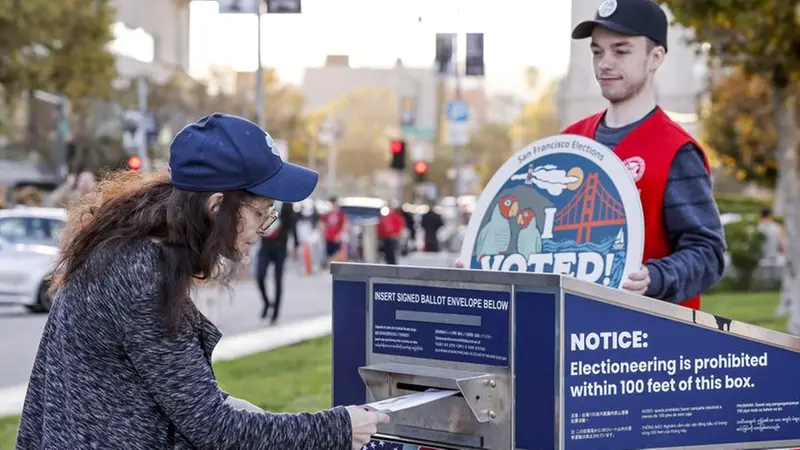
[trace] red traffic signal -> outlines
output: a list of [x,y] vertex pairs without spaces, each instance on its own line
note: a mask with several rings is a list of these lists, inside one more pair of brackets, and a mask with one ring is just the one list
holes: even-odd
[[423,161],[417,161],[416,163],[415,161],[413,168],[415,173],[421,175],[427,172],[428,168],[428,166],[427,162]]
[[392,153],[397,154],[401,152],[405,149],[405,142],[400,140],[395,140],[391,142],[390,147]]
[[142,161],[140,157],[135,155],[130,157],[128,161],[128,165],[129,169],[136,171],[140,169],[142,165]]
[[394,140],[390,142],[391,158],[390,168],[397,170],[404,170],[406,166],[406,145],[405,141],[401,140]]

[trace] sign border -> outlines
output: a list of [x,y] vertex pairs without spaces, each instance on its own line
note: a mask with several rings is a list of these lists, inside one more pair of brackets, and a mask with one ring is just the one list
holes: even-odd
[[[628,235],[638,232],[643,237],[631,245],[631,240],[627,239],[628,244],[623,275],[623,281],[631,273],[639,270],[643,263],[644,243],[644,217],[639,190],[633,177],[619,157],[611,149],[596,141],[580,135],[568,134],[558,134],[532,142],[516,152],[498,169],[486,185],[477,200],[475,209],[469,220],[460,252],[460,261],[465,264],[465,268],[470,269],[469,263],[472,259],[472,251],[483,217],[494,198],[506,182],[525,165],[531,163],[548,152],[531,158],[523,164],[519,162],[519,158],[535,148],[563,141],[578,141],[582,144],[600,150],[605,156],[602,164],[598,163],[615,182],[627,217]],[[571,147],[558,149],[552,153],[567,153],[588,159],[585,153]],[[606,158],[611,158],[614,162],[606,165]],[[629,189],[624,189],[626,183]]]

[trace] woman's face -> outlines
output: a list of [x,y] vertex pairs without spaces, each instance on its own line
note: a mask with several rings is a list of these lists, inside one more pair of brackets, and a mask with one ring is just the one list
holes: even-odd
[[263,198],[258,198],[244,203],[240,214],[241,219],[237,241],[237,248],[242,254],[246,255],[252,246],[266,231],[275,219],[275,212],[272,208],[275,201]]

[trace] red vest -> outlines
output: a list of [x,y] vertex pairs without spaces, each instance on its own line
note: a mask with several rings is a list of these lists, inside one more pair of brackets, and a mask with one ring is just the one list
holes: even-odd
[[380,216],[377,229],[378,238],[381,239],[396,238],[400,236],[405,224],[404,218],[397,210],[392,210],[385,216]]
[[[701,148],[688,133],[670,119],[659,106],[652,116],[637,127],[618,144],[614,151],[625,164],[636,180],[642,202],[645,231],[643,262],[653,259],[658,259],[669,255],[673,252],[669,245],[664,227],[663,206],[665,187],[672,162],[678,150],[686,144],[691,142],[699,149]],[[579,121],[566,128],[562,133],[580,135],[593,139],[599,124],[606,112],[602,112]],[[680,303],[684,306],[694,309],[700,309],[700,295]],[[703,153],[706,170],[710,171],[707,156]]]

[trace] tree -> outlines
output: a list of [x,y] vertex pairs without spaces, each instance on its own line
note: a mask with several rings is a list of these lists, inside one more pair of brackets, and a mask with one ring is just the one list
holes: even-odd
[[[693,29],[695,42],[708,43],[710,58],[727,67],[737,67],[750,74],[759,74],[769,81],[772,90],[774,123],[776,136],[775,159],[778,164],[777,184],[778,196],[786,200],[782,203],[785,226],[790,247],[787,252],[788,262],[794,268],[800,267],[800,165],[798,161],[800,154],[800,131],[796,114],[797,90],[796,85],[800,72],[800,0],[665,0],[677,22]],[[793,299],[792,316],[789,327],[790,332],[800,335],[800,277],[795,276],[783,285],[784,294]]]
[[468,144],[465,148],[465,152],[475,161],[476,171],[483,185],[485,185],[494,174],[517,149],[513,148],[508,126],[497,123],[485,123],[477,131],[473,133]]
[[[112,81],[116,75],[115,59],[106,47],[112,38],[111,26],[114,19],[114,11],[109,0],[74,0],[59,2],[40,0],[0,0],[0,73],[3,101],[8,105],[13,104],[25,90],[38,89],[64,95],[74,101],[90,97],[103,97],[109,94]],[[82,105],[76,102],[75,109],[80,109]]]
[[377,171],[387,168],[389,153],[388,149],[389,137],[387,133],[398,124],[397,98],[390,89],[366,88],[348,94],[324,108],[323,112],[318,112],[318,116],[336,119],[343,125],[341,138],[336,145],[337,157],[331,159],[331,153],[327,153],[327,164],[335,164],[337,175],[347,175],[355,177],[370,176]]
[[557,106],[557,95],[558,81],[554,80],[545,88],[539,98],[533,102],[524,106],[521,114],[518,120],[513,123],[510,132],[512,142],[515,147],[521,147],[542,138],[558,134],[560,130],[558,121]]
[[773,112],[773,92],[770,80],[759,74],[749,74],[740,68],[737,68],[713,87],[709,109],[702,119],[703,131],[703,141],[716,156],[720,163],[740,179],[753,180],[766,187],[775,187],[778,170],[775,152],[777,141]]

